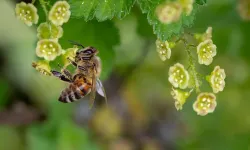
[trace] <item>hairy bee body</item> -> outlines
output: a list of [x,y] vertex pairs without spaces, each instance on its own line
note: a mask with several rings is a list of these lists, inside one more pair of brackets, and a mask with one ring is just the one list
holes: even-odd
[[63,81],[70,83],[69,86],[62,91],[60,96],[59,99],[60,102],[67,103],[73,102],[78,100],[89,94],[90,94],[90,104],[92,105],[94,101],[96,91],[100,95],[104,97],[107,104],[107,100],[104,88],[99,78],[101,71],[101,62],[100,57],[96,56],[98,52],[94,47],[84,47],[80,44],[75,42],[72,43],[82,47],[82,49],[79,49],[76,53],[74,60],[68,59],[72,65],[76,67],[75,74],[73,75],[65,68],[60,72],[53,70],[51,72],[53,75],[59,78]]
[[64,103],[68,103],[76,101],[82,98],[91,92],[92,83],[90,79],[89,81],[83,74],[76,74],[75,76],[74,74],[74,79],[73,83],[70,83],[70,85],[62,91],[60,96],[58,100]]
[[[77,53],[75,58],[76,66],[76,70],[74,75],[73,76],[72,82],[67,88],[62,91],[60,97],[59,96],[59,101],[66,103],[68,103],[76,101],[82,98],[90,93],[92,89],[93,85],[93,79],[96,80],[99,76],[101,72],[101,62],[99,57],[95,55],[86,55],[86,51],[90,53],[91,54],[96,53],[97,49],[96,51],[93,47],[87,47],[81,51],[81,50]],[[85,52],[82,55],[81,52]]]

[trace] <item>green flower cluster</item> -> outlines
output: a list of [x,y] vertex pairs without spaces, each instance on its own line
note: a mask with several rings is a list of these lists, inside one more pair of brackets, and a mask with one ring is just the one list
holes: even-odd
[[188,55],[189,65],[187,70],[183,64],[177,63],[170,67],[168,73],[169,77],[168,78],[169,82],[171,83],[173,87],[171,93],[171,94],[175,100],[175,106],[177,110],[181,110],[187,99],[195,89],[198,95],[196,100],[193,104],[193,108],[197,113],[199,115],[203,116],[213,112],[217,104],[215,94],[224,90],[225,85],[225,81],[226,75],[224,69],[221,69],[220,66],[216,66],[210,75],[207,76],[206,79],[209,83],[212,89],[213,93],[201,92],[199,88],[202,84],[201,79],[201,75],[195,71],[195,59],[193,58],[191,48],[196,48],[196,52],[198,57],[198,64],[209,66],[212,63],[213,59],[217,52],[216,47],[212,40],[212,27],[209,27],[204,34],[188,34],[192,37],[198,41],[197,46],[191,44],[186,40],[184,36],[178,39],[174,42],[170,42],[168,41],[162,42],[158,40],[156,42],[156,48],[161,60],[165,61],[166,59],[170,59],[171,53],[171,49],[181,40],[184,44]]
[[[32,65],[36,70],[45,75],[51,75],[49,62],[55,60],[58,56],[62,55],[63,63],[65,68],[69,63],[67,58],[73,58],[78,48],[70,48],[65,51],[58,42],[58,39],[63,36],[63,29],[61,26],[69,20],[71,14],[70,10],[70,6],[67,1],[56,1],[48,13],[46,5],[49,4],[43,0],[39,0],[43,8],[47,18],[46,22],[40,24],[37,29],[37,36],[38,40],[36,48],[36,55],[39,57],[45,59],[33,63]],[[23,2],[16,4],[16,10],[15,8],[17,18],[21,20],[30,27],[33,24],[37,24],[39,16],[38,16],[36,7],[32,4],[27,4]]]
[[52,7],[49,12],[49,16],[48,17],[49,21],[40,24],[38,28],[37,29],[37,37],[40,39],[37,44],[36,53],[38,57],[42,57],[46,60],[51,61],[55,59],[58,56],[62,54],[62,49],[59,43],[58,44],[58,39],[62,37],[63,33],[63,30],[61,26],[62,25],[68,21],[70,17],[70,5],[65,1],[57,1]]

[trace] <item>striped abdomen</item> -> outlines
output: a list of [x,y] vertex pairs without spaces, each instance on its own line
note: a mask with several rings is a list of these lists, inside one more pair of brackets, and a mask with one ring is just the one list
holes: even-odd
[[82,98],[89,93],[90,93],[91,89],[91,84],[86,82],[86,78],[85,80],[77,80],[73,83],[70,84],[69,87],[68,87],[64,90],[62,92],[59,98],[59,102],[60,101],[64,103],[68,103],[76,101]]

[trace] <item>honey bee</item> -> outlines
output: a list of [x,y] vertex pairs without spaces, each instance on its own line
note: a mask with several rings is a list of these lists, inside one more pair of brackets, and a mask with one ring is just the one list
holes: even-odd
[[105,91],[101,81],[99,79],[101,71],[101,61],[99,57],[97,56],[98,52],[94,47],[85,47],[82,45],[76,42],[72,41],[69,41],[73,44],[81,47],[76,53],[74,60],[67,58],[72,65],[76,67],[75,73],[72,75],[67,69],[63,68],[61,72],[53,70],[51,70],[51,73],[56,77],[57,77],[63,81],[70,83],[69,86],[62,91],[60,97],[59,96],[59,101],[65,103],[70,103],[78,100],[84,97],[89,94],[90,94],[90,104],[92,108],[95,98],[96,94],[96,90],[99,95],[100,95],[105,98],[106,103],[107,103],[107,99]]

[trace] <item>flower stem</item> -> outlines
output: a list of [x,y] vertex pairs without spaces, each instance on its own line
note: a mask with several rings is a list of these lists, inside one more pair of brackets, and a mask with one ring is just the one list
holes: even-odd
[[46,7],[46,2],[43,0],[39,0],[40,3],[45,13],[46,17],[47,20],[48,18],[48,11]]
[[48,11],[46,5],[47,1],[46,3],[45,0],[39,0],[40,3],[43,9],[46,16],[46,22],[47,22],[49,26],[49,32],[50,30],[49,34],[50,32],[50,38],[51,36],[51,24],[48,18]]
[[195,88],[197,93],[201,92],[200,91],[199,86],[199,81],[195,67],[194,58],[192,57],[190,49],[187,47],[186,48],[186,49],[189,59],[190,68],[195,82]]
[[191,69],[192,77],[194,78],[195,84],[195,88],[197,93],[201,92],[200,91],[199,86],[199,81],[197,72],[196,72],[194,60],[195,60],[192,55],[190,49],[190,47],[196,47],[195,45],[189,44],[188,44],[186,39],[182,38],[181,41],[183,41],[184,45],[185,45],[185,49],[188,55],[189,65],[190,65],[189,68]]

